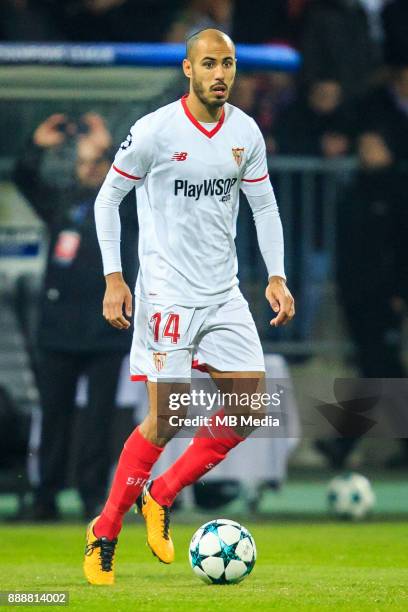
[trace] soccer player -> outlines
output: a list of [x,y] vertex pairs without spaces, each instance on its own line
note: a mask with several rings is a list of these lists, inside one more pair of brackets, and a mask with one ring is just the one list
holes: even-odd
[[131,354],[131,378],[148,382],[149,414],[124,443],[108,499],[102,511],[88,526],[84,565],[85,576],[91,584],[112,584],[114,580],[114,552],[124,516],[136,500],[146,522],[148,546],[163,563],[171,563],[175,556],[169,528],[169,509],[182,488],[193,483],[225,458],[228,452],[245,438],[245,431],[223,425],[206,432],[198,430],[189,447],[167,471],[152,482],[149,476],[166,443],[177,432],[159,417],[167,412],[170,392],[186,390],[193,359],[204,364],[219,388],[234,392],[263,387],[265,369],[261,344],[247,303],[238,288],[236,252],[234,242],[240,188],[245,193],[253,212],[259,245],[268,271],[267,299],[276,316],[270,321],[273,326],[285,325],[294,315],[294,301],[286,285],[283,260],[283,239],[281,221],[268,174],[264,140],[255,122],[242,111],[227,103],[236,72],[235,46],[228,36],[216,29],[205,29],[187,40],[187,57],[183,62],[184,73],[190,81],[189,93],[182,98],[138,120],[121,146],[95,202],[96,226],[103,259],[106,288],[102,314],[110,324],[120,330],[129,329],[132,310],[132,295],[122,276],[120,256],[120,225],[118,209],[121,201],[132,188],[136,187],[140,231],[139,246],[140,269],[135,291],[134,333]]

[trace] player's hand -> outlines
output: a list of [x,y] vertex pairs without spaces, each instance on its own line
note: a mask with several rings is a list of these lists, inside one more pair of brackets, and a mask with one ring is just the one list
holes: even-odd
[[274,276],[269,279],[269,283],[265,291],[265,295],[272,309],[277,315],[270,322],[271,326],[277,327],[282,325],[286,325],[295,315],[295,310],[294,299],[291,293],[287,287],[284,279],[278,276]]
[[33,136],[33,141],[37,146],[45,148],[56,146],[64,142],[66,135],[64,130],[61,130],[61,126],[67,123],[67,116],[60,113],[52,115],[37,127]]
[[106,289],[103,304],[103,315],[110,325],[118,329],[128,329],[130,326],[130,322],[126,317],[130,318],[132,315],[132,295],[128,286],[125,282],[120,272],[116,272],[106,276]]

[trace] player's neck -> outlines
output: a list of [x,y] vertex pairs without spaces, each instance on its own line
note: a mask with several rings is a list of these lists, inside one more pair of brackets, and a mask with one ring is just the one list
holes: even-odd
[[203,104],[199,99],[191,90],[186,100],[186,103],[188,108],[195,119],[199,121],[207,123],[218,122],[222,115],[223,107],[210,108]]

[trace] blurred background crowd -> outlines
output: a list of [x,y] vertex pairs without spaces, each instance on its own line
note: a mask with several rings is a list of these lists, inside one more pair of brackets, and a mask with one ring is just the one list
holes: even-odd
[[[229,33],[236,43],[287,45],[301,52],[302,62],[299,72],[249,70],[239,74],[231,101],[256,119],[266,139],[272,180],[278,196],[286,234],[287,273],[298,304],[298,317],[291,327],[275,334],[265,324],[270,316],[261,296],[265,273],[256,246],[256,234],[247,208],[240,212],[237,241],[242,290],[254,304],[255,317],[267,352],[281,351],[294,369],[323,354],[324,341],[333,340],[332,353],[343,356],[343,372],[367,378],[405,378],[407,368],[403,342],[408,298],[408,2],[402,0],[218,0],[2,0],[0,42],[181,42],[201,28],[214,27]],[[13,289],[13,306],[39,394],[43,421],[39,479],[36,487],[38,517],[56,517],[55,494],[60,487],[61,465],[67,461],[76,385],[82,374],[88,375],[88,410],[84,412],[79,457],[76,480],[87,515],[92,516],[104,495],[111,460],[104,450],[109,438],[118,377],[129,343],[106,330],[99,315],[104,286],[92,217],[92,203],[116,149],[137,117],[175,98],[186,90],[185,82],[175,79],[134,114],[132,103],[73,100],[0,101],[0,159],[12,160],[7,177],[47,228],[47,252],[40,290],[32,292],[32,278],[22,275]],[[315,447],[331,467],[343,467],[357,446],[355,438],[344,440],[317,440]],[[130,285],[135,277],[137,222],[132,206],[123,206],[125,236],[122,245]],[[399,451],[386,462],[391,468],[408,466],[408,445],[404,438]],[[7,414],[6,382],[4,387],[2,415]],[[352,351],[344,350],[343,338],[351,339]],[[150,86],[139,82],[124,84],[125,88]],[[7,215],[0,214],[0,228],[7,225]],[[334,303],[341,314],[341,325],[332,307]]]

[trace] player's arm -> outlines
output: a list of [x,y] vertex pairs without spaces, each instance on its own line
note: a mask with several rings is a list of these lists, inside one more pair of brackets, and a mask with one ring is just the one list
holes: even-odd
[[97,234],[102,256],[106,287],[103,303],[103,316],[112,326],[118,329],[127,329],[131,324],[125,317],[123,311],[124,306],[126,317],[132,317],[132,296],[129,288],[123,279],[121,262],[120,245],[121,225],[119,211],[120,204],[133,185],[116,185],[116,178],[111,168],[99,192],[95,202],[95,218]]
[[284,246],[282,226],[279,212],[271,185],[268,178],[267,183],[268,190],[262,195],[247,194],[247,198],[252,210],[255,223],[259,247],[268,271],[268,284],[265,291],[265,295],[276,315],[271,321],[272,326],[284,325],[292,319],[295,313],[294,300],[286,284],[286,278],[284,270]]
[[241,184],[241,188],[245,194],[252,210],[256,228],[258,242],[268,273],[268,284],[265,291],[265,295],[276,315],[271,321],[272,326],[284,325],[292,319],[295,313],[294,300],[286,284],[286,277],[284,269],[284,245],[282,225],[276,200],[269,178],[267,166],[264,140],[258,128],[256,128],[256,141],[245,169]]
[[102,256],[106,287],[103,303],[103,316],[112,326],[118,329],[128,329],[130,325],[129,319],[132,314],[132,294],[122,275],[122,271],[120,247],[121,225],[119,211],[119,206],[126,195],[130,190],[143,184],[144,177],[148,169],[148,155],[144,144],[147,140],[143,138],[143,130],[138,128],[138,122],[132,128],[130,134],[122,144],[95,201],[95,218],[97,234]]

